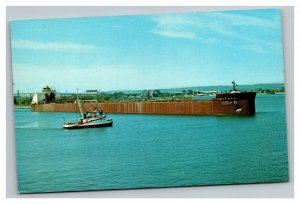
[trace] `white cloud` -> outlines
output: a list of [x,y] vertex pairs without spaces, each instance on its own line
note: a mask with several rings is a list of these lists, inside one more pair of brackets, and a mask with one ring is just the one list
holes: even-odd
[[267,53],[267,50],[263,47],[261,45],[255,44],[250,44],[252,45],[247,45],[242,47],[242,48],[259,54],[263,54]]
[[276,20],[268,20],[256,17],[243,15],[231,13],[219,12],[213,12],[215,13],[211,13],[211,17],[224,21],[228,24],[235,26],[251,26],[269,28],[278,28],[280,22]]
[[197,40],[201,43],[206,44],[215,44],[219,42],[220,41],[215,38],[211,37],[202,37],[201,34],[197,33],[199,27],[204,27],[203,22],[198,19],[193,15],[188,15],[184,16],[175,14],[177,15],[164,15],[156,16],[152,17],[152,20],[156,23],[156,27],[152,30],[150,32],[154,34],[160,35],[166,37],[177,38],[190,39]]
[[220,43],[220,40],[212,37],[202,38],[204,37],[198,37],[199,42],[201,42],[203,44],[216,44]]
[[192,39],[196,39],[197,37],[197,35],[195,33],[191,32],[181,31],[177,31],[165,29],[165,30],[163,29],[159,29],[161,30],[154,30],[151,32],[158,35],[167,36],[165,37],[181,38]]
[[[236,28],[249,26],[262,28],[264,29],[268,29],[268,32],[273,32],[272,30],[280,28],[280,19],[276,17],[274,20],[269,20],[262,18],[238,14],[222,12],[213,12],[209,13],[204,13],[200,16],[197,16],[193,13],[183,15],[179,14],[169,15],[159,15],[151,18],[155,23],[155,28],[149,32],[166,37],[192,39],[204,44],[217,44],[221,42],[218,37],[224,42],[226,41],[225,37],[233,40],[235,39],[251,45],[245,46],[241,49],[245,49],[249,51],[262,54],[268,52],[265,50],[279,50],[280,46],[277,46],[278,42],[268,42],[268,41],[259,39],[259,37],[242,35],[238,32]],[[237,45],[233,44],[230,47]],[[242,47],[237,46],[238,49]]]
[[35,50],[41,51],[60,52],[64,52],[68,51],[69,52],[88,52],[93,51],[100,48],[92,45],[86,45],[77,43],[67,42],[41,42],[26,40],[12,40],[12,48],[15,49]]
[[154,22],[156,22],[159,27],[170,27],[174,28],[184,26],[200,27],[200,21],[197,21],[200,19],[198,19],[192,15],[182,14],[167,14],[163,15],[155,15],[151,17]]
[[196,39],[197,37],[196,33],[194,32],[190,29],[186,29],[187,26],[194,26],[194,21],[188,17],[184,16],[174,15],[161,15],[157,16],[154,16],[150,18],[156,23],[156,25],[154,29],[150,31],[151,33],[159,35],[166,37],[177,38],[192,39]]

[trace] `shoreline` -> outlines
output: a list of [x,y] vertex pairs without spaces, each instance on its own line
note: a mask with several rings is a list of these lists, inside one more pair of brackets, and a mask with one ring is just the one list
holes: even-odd
[[18,106],[14,105],[14,109],[31,109],[31,106]]

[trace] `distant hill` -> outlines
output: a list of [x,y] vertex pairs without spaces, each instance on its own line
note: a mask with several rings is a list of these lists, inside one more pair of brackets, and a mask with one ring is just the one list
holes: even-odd
[[[155,90],[160,90],[160,92],[167,93],[171,93],[182,92],[183,90],[204,91],[230,91],[232,88],[232,86],[201,86],[197,87],[187,87],[177,88],[161,89],[157,89]],[[259,89],[273,89],[280,88],[284,87],[284,83],[276,83],[272,84],[264,84],[244,85],[239,85],[235,88],[237,88],[237,90],[246,91],[253,91]],[[132,94],[141,93],[145,90],[129,90],[125,91],[108,91],[104,93],[109,93],[122,92],[128,94]]]

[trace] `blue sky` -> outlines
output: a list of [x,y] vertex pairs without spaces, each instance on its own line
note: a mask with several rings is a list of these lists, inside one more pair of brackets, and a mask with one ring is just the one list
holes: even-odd
[[46,85],[54,88],[60,92],[76,92],[77,87],[81,92],[90,89],[99,89],[103,91],[167,88],[216,85],[229,85],[233,79],[239,84],[276,83],[284,82],[282,42],[281,10],[271,9],[269,10],[255,10],[169,14],[125,16],[114,16],[82,18],[31,20],[11,21],[12,54],[14,93],[18,90],[22,92],[36,92]]

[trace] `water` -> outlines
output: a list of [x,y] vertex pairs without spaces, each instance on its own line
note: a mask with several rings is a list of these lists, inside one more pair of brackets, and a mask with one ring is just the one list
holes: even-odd
[[114,121],[113,127],[91,129],[69,130],[62,129],[63,118],[70,119],[77,119],[78,113],[39,113],[28,110],[16,109],[15,116],[18,177],[18,187],[20,193],[71,191],[132,188],[184,186],[224,184],[275,182],[283,182],[288,181],[288,170],[284,95],[256,95],[257,115],[250,117],[224,116],[187,116],[110,114]]

